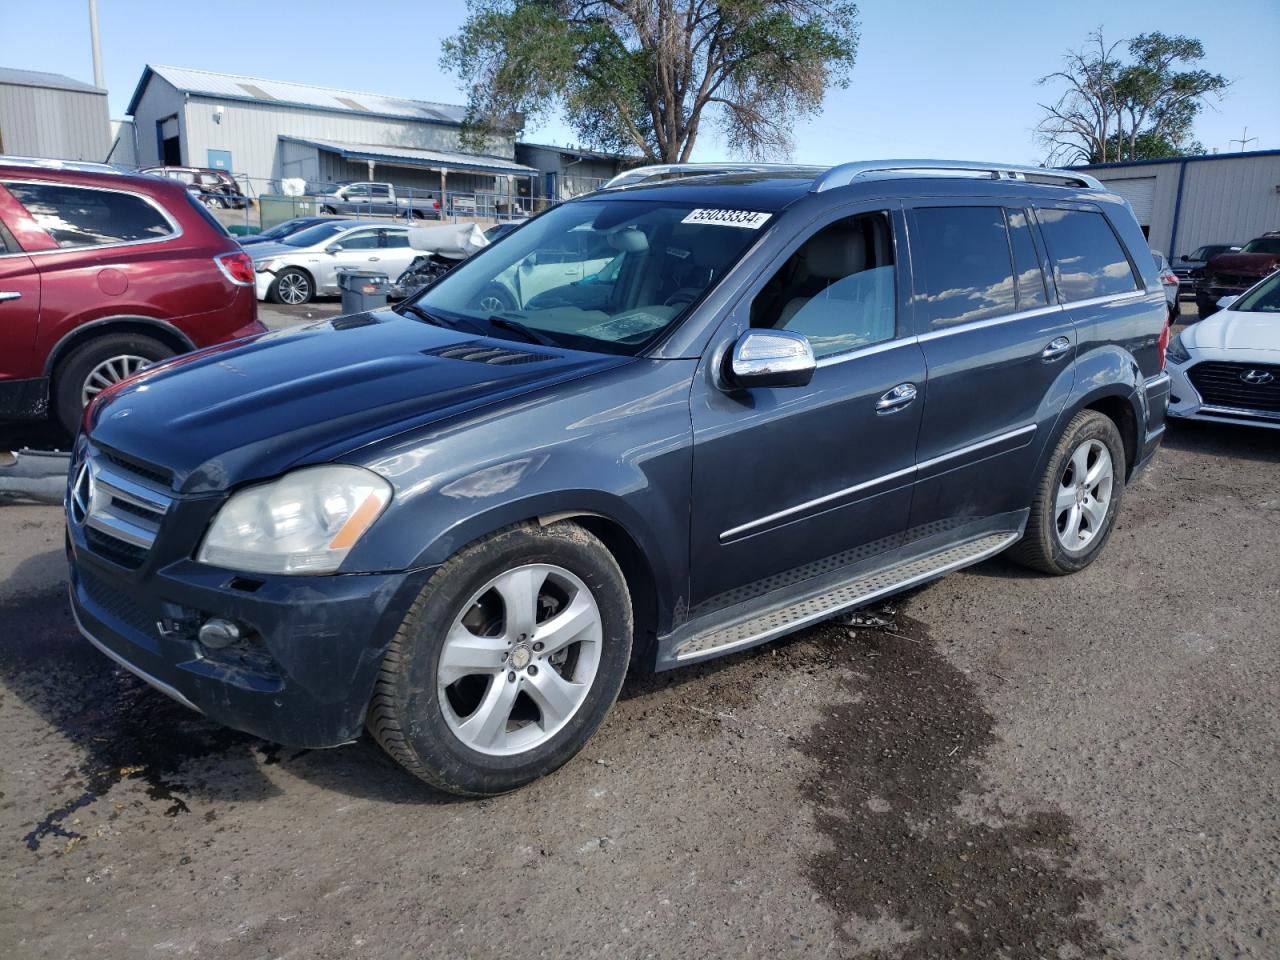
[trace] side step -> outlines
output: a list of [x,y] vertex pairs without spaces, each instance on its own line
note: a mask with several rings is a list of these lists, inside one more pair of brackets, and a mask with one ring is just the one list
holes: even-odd
[[755,617],[692,637],[677,647],[674,659],[681,661],[721,654],[761,643],[884,596],[983,560],[1003,550],[1018,538],[1019,531],[1003,531],[984,536],[881,570],[864,575],[828,591],[764,613]]

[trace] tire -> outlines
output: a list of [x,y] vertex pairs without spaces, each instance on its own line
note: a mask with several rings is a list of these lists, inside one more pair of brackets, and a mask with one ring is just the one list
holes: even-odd
[[297,306],[311,302],[315,295],[315,284],[310,274],[299,268],[287,268],[278,275],[268,288],[267,297],[273,303]]
[[53,415],[71,436],[76,436],[87,396],[95,395],[99,390],[155,362],[172,356],[176,353],[169,345],[146,335],[131,333],[114,333],[95,338],[79,345],[57,364],[53,379]]
[[[464,548],[436,571],[419,595],[386,651],[365,724],[386,752],[410,772],[442,791],[478,797],[508,792],[556,770],[574,756],[592,736],[617,698],[629,663],[632,635],[632,607],[622,571],[603,543],[577,524],[563,521],[544,528],[530,523],[509,527]],[[509,598],[531,598],[523,625]],[[459,647],[468,655],[465,661],[457,658]]]
[[494,284],[484,289],[474,302],[475,307],[489,314],[494,314],[518,309],[514,299],[509,292],[500,286]]
[[[1079,571],[1094,561],[1108,540],[1122,502],[1127,466],[1123,441],[1115,423],[1101,412],[1085,409],[1072,418],[1052,454],[1044,475],[1038,483],[1023,539],[1009,551],[1010,558],[1030,568],[1054,575],[1063,575]],[[1088,494],[1083,503],[1076,498],[1074,514],[1071,509],[1072,493],[1077,491],[1078,465],[1083,462],[1089,467],[1084,481],[1088,485],[1092,469],[1103,460],[1103,449],[1110,461],[1110,483],[1104,492],[1102,479],[1087,488]],[[1071,534],[1073,517],[1079,517],[1077,535]],[[1096,516],[1100,504],[1103,509],[1101,516]],[[1083,450],[1083,461],[1077,458]]]

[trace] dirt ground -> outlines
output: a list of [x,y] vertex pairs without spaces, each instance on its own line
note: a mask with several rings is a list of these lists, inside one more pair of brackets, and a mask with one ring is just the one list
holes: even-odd
[[59,508],[0,506],[0,956],[6,958],[805,957],[933,958],[1280,957],[1280,652],[1280,433],[1175,424],[1156,463],[1127,490],[1117,532],[1097,564],[1069,579],[1033,575],[998,558],[863,613],[853,625],[829,624],[710,665],[630,680],[610,719],[582,754],[558,773],[510,796],[478,802],[444,799],[401,772],[369,741],[329,751],[289,751],[213,725],[120,671],[78,637],[67,610]]

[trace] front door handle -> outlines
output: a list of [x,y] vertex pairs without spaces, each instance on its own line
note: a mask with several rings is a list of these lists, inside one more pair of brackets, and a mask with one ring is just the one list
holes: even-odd
[[380,258],[376,256],[370,256],[368,259],[369,262],[376,262],[380,260]]
[[15,291],[0,291],[0,302],[6,302],[21,299],[23,293]]
[[916,386],[908,382],[899,384],[881,396],[877,401],[875,407],[878,414],[892,413],[902,409],[908,405],[917,397],[918,393]]
[[1072,348],[1072,343],[1068,337],[1063,336],[1053,339],[1043,350],[1041,356],[1043,361],[1052,362],[1066,355]]

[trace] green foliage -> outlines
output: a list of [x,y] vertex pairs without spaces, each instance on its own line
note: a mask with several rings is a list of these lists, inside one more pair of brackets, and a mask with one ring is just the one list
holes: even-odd
[[[1154,32],[1108,45],[1099,30],[1090,36],[1090,45],[1067,54],[1065,69],[1041,78],[1040,84],[1064,85],[1064,91],[1055,103],[1040,105],[1045,112],[1037,132],[1049,151],[1048,162],[1110,162],[1186,155],[1202,147],[1190,138],[1194,121],[1210,97],[1221,99],[1230,85],[1225,77],[1192,66],[1205,58],[1203,44],[1197,39]],[[1128,49],[1128,60],[1116,55],[1122,44]]]
[[818,112],[827,88],[846,85],[858,50],[857,6],[847,0],[468,0],[469,15],[459,34],[444,43],[443,65],[461,77],[470,90],[465,138],[474,145],[514,122],[518,114],[533,124],[559,111],[587,145],[608,150],[638,153],[655,162],[687,161],[705,117],[718,126],[733,152],[752,157],[788,155],[795,121]]

